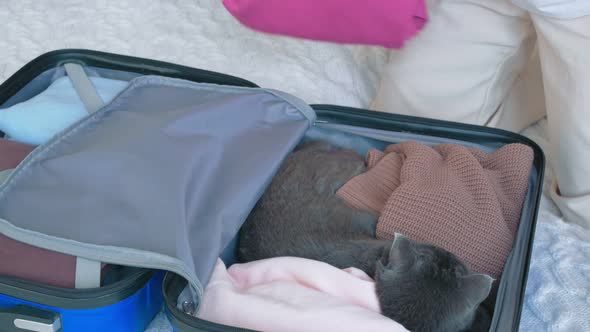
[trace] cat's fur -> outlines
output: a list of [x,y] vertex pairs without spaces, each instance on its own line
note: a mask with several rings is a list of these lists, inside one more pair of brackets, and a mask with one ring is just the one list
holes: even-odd
[[240,231],[238,247],[238,259],[243,262],[281,256],[293,256],[323,261],[339,268],[357,267],[375,279],[377,293],[383,314],[393,319],[412,331],[462,331],[471,328],[479,304],[488,296],[493,279],[485,275],[473,274],[451,253],[430,245],[417,243],[397,233],[393,241],[375,240],[376,217],[348,206],[335,194],[340,187],[353,177],[365,171],[364,161],[355,151],[337,148],[325,142],[316,141],[304,144],[288,157]]

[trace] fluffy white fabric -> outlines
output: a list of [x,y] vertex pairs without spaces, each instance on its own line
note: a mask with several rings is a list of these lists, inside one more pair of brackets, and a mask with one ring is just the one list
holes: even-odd
[[[552,170],[547,168],[544,188],[545,192],[541,202],[534,243],[523,310],[520,327],[520,331],[590,331],[590,231],[575,224],[566,223],[562,218],[559,211],[549,198],[549,192],[553,178]],[[534,140],[548,153],[547,130],[547,121],[543,120],[524,131],[525,135]]]

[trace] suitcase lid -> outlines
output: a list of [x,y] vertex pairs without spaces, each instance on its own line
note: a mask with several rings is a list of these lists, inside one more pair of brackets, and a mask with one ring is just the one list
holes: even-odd
[[[280,92],[258,88],[234,87],[192,82],[156,76],[142,76],[134,79],[127,88],[108,105],[73,125],[38,148],[25,159],[0,187],[0,232],[16,240],[50,250],[107,263],[173,271],[191,282],[196,304],[218,256],[237,232],[285,157],[296,145],[315,119],[315,112],[303,102],[292,96]],[[24,203],[33,208],[22,208]]]

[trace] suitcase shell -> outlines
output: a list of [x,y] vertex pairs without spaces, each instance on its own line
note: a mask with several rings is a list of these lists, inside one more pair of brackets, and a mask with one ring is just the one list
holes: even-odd
[[[542,190],[545,161],[544,153],[539,146],[526,137],[514,133],[492,128],[430,119],[390,114],[333,105],[312,105],[317,114],[319,125],[324,123],[382,131],[397,135],[436,139],[446,141],[459,141],[497,147],[512,143],[520,143],[530,146],[534,151],[535,155],[530,185],[514,247],[501,279],[495,305],[490,331],[517,331],[523,304],[528,270],[536,221]],[[129,79],[142,75],[158,75],[198,82],[249,87],[258,87],[253,83],[233,76],[157,61],[87,50],[59,50],[42,55],[25,66],[0,86],[0,105],[16,103],[21,99],[20,92],[29,82],[40,79],[45,74],[67,62],[75,62],[87,67],[123,75],[128,74]],[[166,313],[176,331],[186,332],[197,331],[249,331],[204,321],[185,314],[176,308],[176,299],[186,284],[185,280],[169,272],[164,279],[160,295],[164,297]],[[230,262],[233,255],[233,249],[230,245],[224,254]],[[152,294],[149,281],[147,286],[150,290],[146,294]],[[0,293],[5,293],[1,287]],[[90,318],[87,323],[92,324]],[[113,327],[107,329],[112,331]]]
[[7,332],[28,330],[33,331],[60,331],[64,332],[85,331],[143,331],[153,318],[161,309],[162,299],[161,284],[165,272],[141,269],[121,280],[108,286],[95,289],[68,289],[53,287],[11,278],[0,277],[0,331]]

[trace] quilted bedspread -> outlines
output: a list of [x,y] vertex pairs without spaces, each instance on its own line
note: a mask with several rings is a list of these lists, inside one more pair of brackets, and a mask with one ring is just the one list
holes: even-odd
[[[262,86],[282,90],[298,96],[311,103],[331,103],[366,108],[375,92],[381,67],[387,59],[387,51],[377,48],[335,45],[259,34],[242,27],[224,10],[219,0],[11,0],[0,0],[0,82],[6,79],[27,62],[45,52],[62,48],[85,48],[168,61],[194,67],[227,73],[248,79]],[[564,222],[546,195],[541,205],[521,327],[521,331],[590,331],[590,232]],[[525,134],[545,145],[546,133],[543,122],[528,129]],[[161,313],[148,328],[149,332],[171,331],[171,326]],[[552,173],[548,172],[547,181],[551,180]]]

